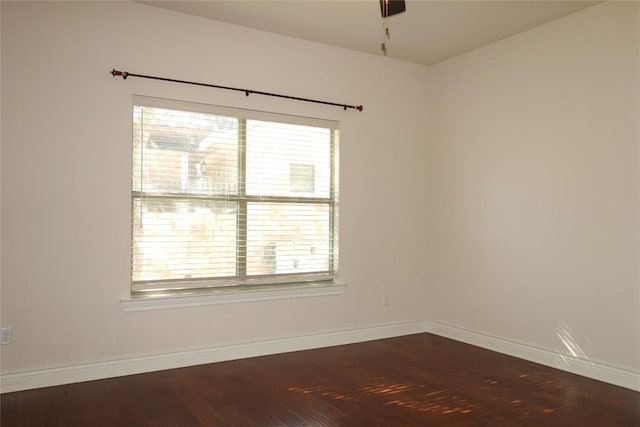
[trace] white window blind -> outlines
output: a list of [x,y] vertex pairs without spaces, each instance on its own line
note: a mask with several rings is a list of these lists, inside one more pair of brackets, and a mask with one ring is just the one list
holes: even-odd
[[133,112],[132,247],[132,292],[136,292],[326,280],[335,278],[338,260],[338,123],[330,121],[135,96]]

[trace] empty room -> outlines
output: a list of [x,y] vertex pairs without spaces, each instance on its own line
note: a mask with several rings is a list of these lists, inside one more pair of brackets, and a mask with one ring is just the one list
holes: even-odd
[[640,1],[329,1],[0,1],[1,38],[0,187],[0,425],[11,426],[579,426],[640,426]]

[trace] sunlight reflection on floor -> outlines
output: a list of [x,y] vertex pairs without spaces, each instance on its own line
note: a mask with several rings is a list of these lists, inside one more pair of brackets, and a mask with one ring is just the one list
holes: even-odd
[[[461,413],[466,414],[473,412],[475,408],[465,399],[456,395],[452,390],[430,390],[424,385],[417,386],[412,384],[386,382],[383,378],[379,378],[370,385],[358,389],[354,392],[338,391],[326,386],[317,386],[301,388],[297,387],[291,387],[287,391],[306,394],[316,394],[336,400],[355,401],[378,397],[385,399],[384,405],[391,405],[408,408],[423,412],[437,412],[443,414]],[[416,392],[421,398],[415,398]]]
[[[341,389],[334,384],[328,385],[317,385],[309,387],[291,387],[286,390],[295,393],[316,395],[338,401],[359,401],[375,398],[384,399],[380,404],[411,409],[421,412],[442,414],[443,415],[480,413],[493,410],[493,406],[504,406],[518,413],[519,418],[526,419],[536,414],[553,414],[557,409],[550,396],[554,393],[564,393],[568,400],[571,401],[572,390],[568,389],[564,383],[556,381],[544,374],[520,374],[512,381],[505,381],[501,379],[485,379],[471,387],[467,392],[461,393],[451,389],[441,388],[436,385],[414,384],[393,381],[383,377],[370,378],[369,384],[354,390]],[[516,384],[525,380],[529,387],[539,391],[539,395],[534,401],[518,395]],[[473,403],[473,394],[481,394],[484,400],[496,403],[484,408]]]

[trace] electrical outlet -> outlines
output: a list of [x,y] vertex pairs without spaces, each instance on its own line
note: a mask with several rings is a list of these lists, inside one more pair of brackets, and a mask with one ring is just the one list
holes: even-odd
[[12,340],[12,328],[10,327],[4,327],[0,328],[0,345],[2,345],[11,344]]
[[383,302],[384,306],[390,306],[391,304],[390,296],[387,294],[385,294],[384,297]]

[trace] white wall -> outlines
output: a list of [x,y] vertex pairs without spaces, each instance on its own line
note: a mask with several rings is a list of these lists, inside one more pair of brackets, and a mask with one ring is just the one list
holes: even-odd
[[615,2],[597,6],[431,67],[429,96],[431,133],[428,169],[430,268],[432,274],[426,315],[430,320],[634,371],[640,372],[639,198],[640,82],[640,19],[637,2]]
[[[137,356],[425,320],[447,324],[640,372],[639,221],[639,125],[638,6],[627,3],[603,4],[429,68],[278,36],[127,2],[2,3],[2,172],[1,324],[14,327],[14,344],[2,347],[1,373],[129,358]],[[133,93],[340,120],[341,124],[341,281],[350,284],[341,296],[129,313],[122,312],[119,300],[129,291],[131,101]],[[362,113],[268,98],[134,79],[113,79],[108,73],[111,68],[365,105]],[[383,295],[389,292],[392,305],[383,307]],[[384,197],[406,187],[394,200]]]
[[[422,320],[424,304],[419,284],[426,283],[425,270],[421,268],[426,252],[425,242],[412,236],[424,234],[425,197],[408,189],[395,198],[385,197],[413,180],[423,181],[426,69],[420,66],[325,46],[127,2],[2,2],[2,326],[13,326],[13,344],[2,347],[2,373],[225,345]],[[341,280],[349,285],[343,295],[337,296],[130,313],[123,313],[119,300],[129,295],[131,105],[133,93],[138,94],[333,119],[341,121]],[[124,81],[108,74],[113,67],[128,71],[364,105],[363,112],[215,90],[130,78]],[[383,307],[383,294],[391,292],[392,306]]]

